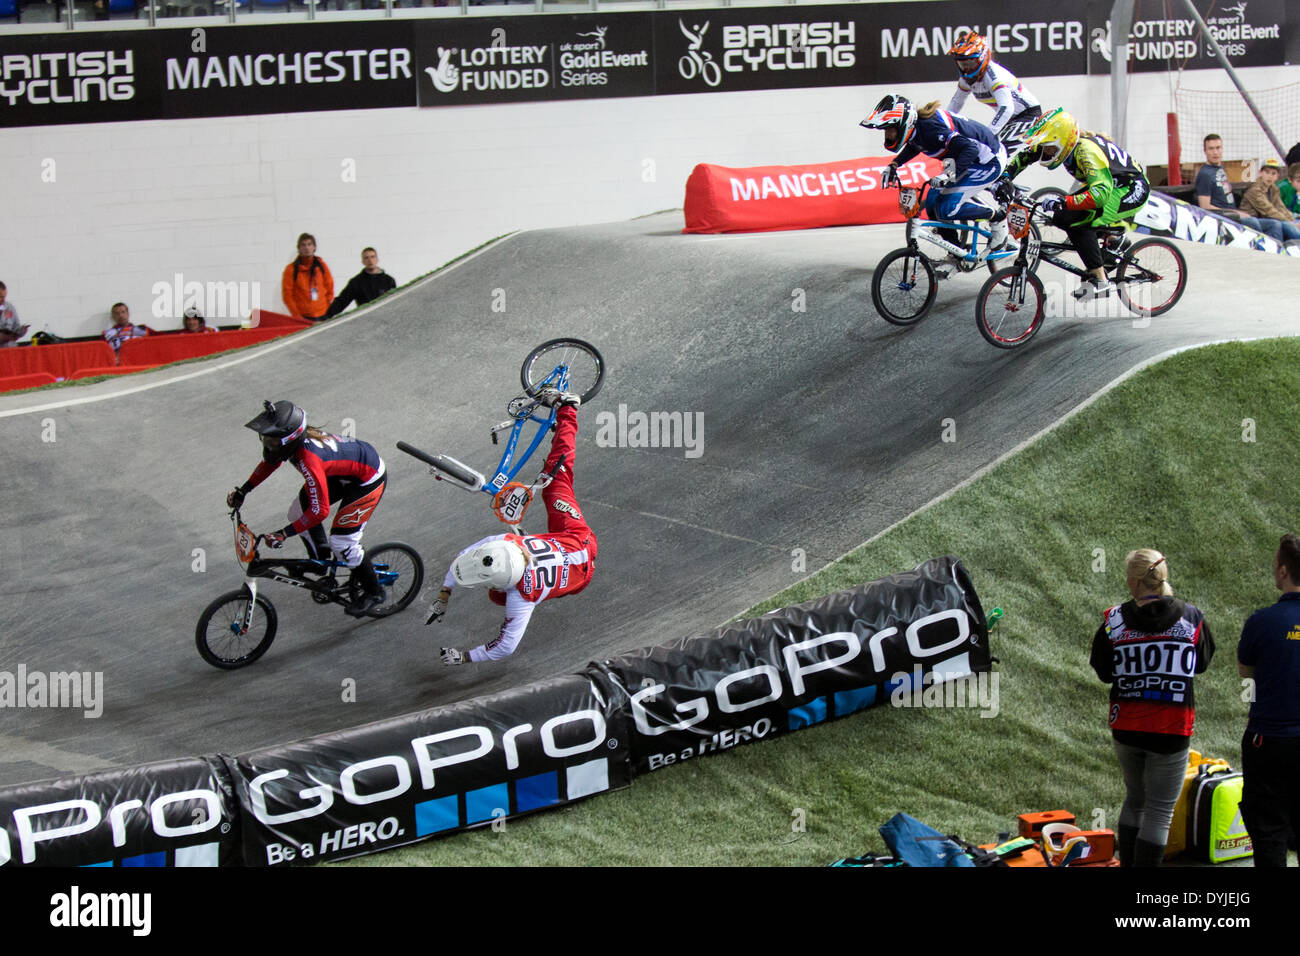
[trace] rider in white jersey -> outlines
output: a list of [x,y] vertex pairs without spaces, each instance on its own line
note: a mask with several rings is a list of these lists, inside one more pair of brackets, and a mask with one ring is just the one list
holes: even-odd
[[948,106],[948,112],[960,112],[971,93],[978,100],[994,109],[994,115],[987,125],[993,129],[1010,153],[1022,144],[1024,135],[1042,114],[1040,101],[1005,67],[992,60],[989,46],[985,38],[976,33],[968,33],[959,38],[948,53],[955,58],[960,75],[957,88]]

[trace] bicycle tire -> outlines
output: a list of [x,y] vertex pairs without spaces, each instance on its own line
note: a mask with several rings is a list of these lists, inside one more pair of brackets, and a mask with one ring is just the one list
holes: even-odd
[[[1031,240],[1029,254],[1027,258],[1029,270],[1036,275],[1040,260],[1042,241],[1041,231],[1037,223],[1030,222],[1030,229]],[[986,266],[991,276],[1002,269],[1011,268],[1006,265],[1007,259],[994,260],[986,260]]]
[[[1068,236],[1065,231],[1053,225],[1048,220],[1041,225],[1050,231],[1044,236],[1040,229],[1040,240],[1055,244],[1064,243],[1073,249]],[[1055,196],[1065,199],[1070,193],[1063,189],[1048,186],[1040,188],[1031,192],[1029,198],[1035,201],[1039,201],[1049,196]]]
[[1050,196],[1057,196],[1063,198],[1069,194],[1061,188],[1048,186],[1040,188],[1031,192],[1029,198],[1035,201],[1040,201],[1044,198]]
[[[886,321],[895,326],[908,327],[921,321],[931,310],[937,295],[937,280],[932,266],[925,256],[908,248],[902,248],[893,251],[879,261],[873,273],[871,288],[872,301],[877,313]],[[887,273],[895,261],[903,259],[903,265],[896,279],[887,278]],[[903,304],[910,304],[915,308],[910,313],[894,306],[896,302]],[[916,291],[922,280],[927,286],[923,293]],[[909,259],[917,264],[918,268],[909,270]]]
[[[1150,237],[1138,241],[1123,254],[1115,273],[1115,282],[1121,302],[1136,314],[1148,317],[1158,316],[1172,309],[1182,297],[1186,287],[1188,273],[1186,261],[1180,250],[1169,240],[1159,237]],[[1147,300],[1145,306],[1131,294],[1129,287],[1133,283],[1125,277],[1131,271],[1141,270],[1146,273],[1164,268],[1165,272],[1157,282],[1141,281],[1138,288],[1151,289],[1169,277],[1166,270],[1177,269],[1177,275],[1173,279],[1172,289],[1161,299],[1162,292],[1142,298]],[[1168,286],[1160,285],[1159,289],[1164,290]]]
[[[386,617],[397,613],[408,607],[419,593],[424,577],[424,566],[419,554],[411,546],[398,542],[388,542],[366,550],[381,584],[385,586],[385,601],[366,616],[376,618]],[[394,572],[398,575],[396,581],[384,584],[384,575]]]
[[[260,658],[272,644],[277,631],[278,617],[274,607],[268,599],[261,595],[256,597],[256,608],[261,610],[265,620],[263,633],[259,633],[259,619],[255,609],[252,624],[247,632],[239,633],[239,624],[248,606],[248,593],[245,588],[225,593],[210,603],[201,614],[196,630],[196,646],[201,657],[212,666],[225,670],[237,669],[251,664]],[[211,629],[215,618],[216,630]]]
[[[1045,296],[1042,281],[1032,272],[1024,271],[1024,301],[1018,301],[1014,280],[1020,277],[1021,270],[1013,267],[1001,270],[988,279],[980,291],[976,305],[977,326],[983,338],[993,346],[1004,349],[1014,349],[1027,343],[1042,326],[1045,310]],[[1032,313],[1026,311],[1033,296]],[[1028,322],[1023,318],[1029,314]]]
[[[521,384],[530,397],[536,397],[543,386],[551,384],[554,371],[561,364],[569,367],[568,391],[578,393],[584,404],[594,398],[602,386],[605,374],[605,364],[601,353],[590,343],[574,338],[561,338],[547,341],[533,349],[523,361],[520,372]],[[549,358],[539,364],[539,360],[549,354]]]

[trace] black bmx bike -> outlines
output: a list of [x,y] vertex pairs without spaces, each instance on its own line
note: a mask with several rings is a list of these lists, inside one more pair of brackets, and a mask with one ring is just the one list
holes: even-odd
[[[976,324],[983,338],[996,348],[1011,349],[1024,345],[1038,332],[1044,320],[1046,297],[1043,282],[1034,272],[1041,263],[1048,263],[1083,280],[1087,277],[1072,244],[1036,227],[1051,222],[1039,209],[1048,189],[1027,196],[1022,189],[1007,207],[1008,233],[1020,242],[1020,252],[1011,266],[998,270],[982,286],[976,302]],[[1124,226],[1097,228],[1105,270],[1121,303],[1135,315],[1148,318],[1164,314],[1176,305],[1186,289],[1188,274],[1186,260],[1174,243],[1166,238],[1150,236],[1131,241]],[[1067,253],[1072,259],[1060,258]]]
[[[337,559],[285,558],[261,558],[256,547],[263,537],[255,534],[241,521],[239,509],[231,511],[236,555],[247,576],[243,587],[224,593],[209,604],[202,613],[196,628],[196,646],[201,657],[214,667],[229,670],[246,666],[261,658],[270,647],[277,633],[278,615],[271,601],[258,591],[258,579],[268,579],[309,591],[316,604],[354,605],[361,588],[345,564]],[[425,571],[420,556],[412,547],[399,542],[388,542],[366,549],[378,582],[385,592],[384,601],[365,616],[381,619],[404,610],[418,595]]]

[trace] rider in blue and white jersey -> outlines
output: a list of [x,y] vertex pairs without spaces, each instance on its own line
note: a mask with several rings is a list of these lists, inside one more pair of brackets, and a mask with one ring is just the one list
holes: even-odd
[[990,220],[990,249],[998,249],[1006,240],[1005,211],[987,191],[1001,177],[1007,158],[1004,147],[993,130],[981,123],[941,109],[938,100],[917,109],[902,95],[888,94],[860,125],[867,128],[884,130],[884,148],[898,154],[882,175],[882,188],[896,181],[897,168],[922,153],[952,165],[951,182],[939,189],[931,189],[926,198],[926,213],[930,218],[954,221],[969,220]]
[[1028,130],[1042,115],[1041,103],[1006,66],[992,60],[990,47],[984,37],[975,32],[962,35],[948,52],[954,58],[960,75],[957,87],[948,105],[949,113],[960,113],[970,95],[994,109],[994,116],[988,125],[1004,144],[1009,153],[1020,147]]

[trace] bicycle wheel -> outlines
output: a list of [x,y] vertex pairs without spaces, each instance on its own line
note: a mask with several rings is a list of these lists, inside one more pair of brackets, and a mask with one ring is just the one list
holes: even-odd
[[1045,295],[1042,281],[1032,273],[1009,267],[996,273],[982,286],[976,308],[977,327],[986,341],[998,348],[1011,349],[1025,344],[1041,327],[1044,316]]
[[892,251],[878,263],[872,277],[871,291],[873,304],[879,315],[893,325],[906,327],[915,324],[925,317],[933,306],[937,292],[937,282],[933,268],[924,255],[907,248]]
[[243,588],[222,595],[208,605],[201,615],[196,630],[196,646],[201,657],[214,667],[230,670],[248,665],[260,658],[271,645],[277,630],[277,614],[272,604],[263,595],[258,595],[250,624],[247,629],[242,626],[249,603],[248,592]]
[[1153,237],[1138,241],[1124,254],[1116,270],[1115,281],[1120,299],[1132,312],[1144,316],[1158,316],[1172,308],[1179,300],[1185,290],[1187,279],[1187,266],[1183,255],[1172,242],[1163,238]]
[[[1040,260],[1042,241],[1041,231],[1037,223],[1030,223],[1029,246],[1027,256],[1027,264],[1030,271],[1036,274]],[[986,266],[991,275],[1004,268],[1010,268],[1006,263],[1016,261],[1011,257],[995,260],[986,260]]]
[[382,544],[367,550],[378,580],[386,592],[385,601],[370,613],[370,617],[385,617],[399,612],[409,606],[419,592],[423,582],[424,570],[422,559],[414,549],[404,544],[395,542]]
[[521,383],[529,396],[535,397],[543,386],[557,384],[556,369],[563,365],[568,368],[567,390],[579,394],[583,403],[589,402],[600,390],[605,374],[605,364],[599,351],[592,344],[577,339],[566,338],[547,341],[534,349],[525,359],[521,367]]

